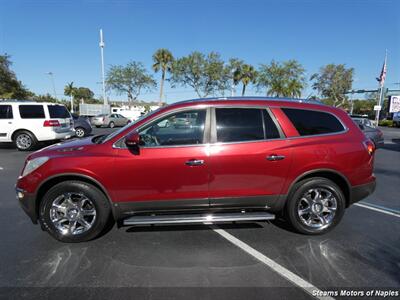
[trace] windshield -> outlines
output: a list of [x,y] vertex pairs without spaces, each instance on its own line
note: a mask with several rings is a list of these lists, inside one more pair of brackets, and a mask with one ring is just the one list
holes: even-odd
[[131,123],[129,123],[123,127],[107,135],[102,136],[102,137],[95,142],[99,143],[104,143],[110,140],[128,128],[136,124],[143,119],[152,115],[159,111],[159,110],[163,108],[163,107],[158,108],[158,109],[148,113],[141,116],[135,121]]

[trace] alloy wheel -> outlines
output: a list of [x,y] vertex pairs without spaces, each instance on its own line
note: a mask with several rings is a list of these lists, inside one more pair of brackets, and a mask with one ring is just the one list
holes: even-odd
[[82,193],[64,193],[53,200],[50,210],[50,219],[56,229],[63,235],[77,235],[86,232],[92,228],[95,222],[97,213],[96,214],[96,209],[92,201]]
[[312,188],[305,192],[298,203],[297,208],[297,213],[302,223],[307,226],[315,230],[321,230],[330,226],[334,219],[336,213],[337,207],[337,199],[333,192],[325,188]]
[[27,149],[32,146],[32,141],[31,137],[27,134],[25,133],[21,133],[23,134],[19,134],[16,139],[16,144],[19,149],[23,149],[23,150]]

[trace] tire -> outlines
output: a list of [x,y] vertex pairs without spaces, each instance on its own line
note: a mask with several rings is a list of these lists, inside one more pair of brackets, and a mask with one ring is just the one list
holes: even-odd
[[52,237],[62,242],[77,243],[92,240],[101,234],[107,227],[110,223],[111,215],[111,210],[109,202],[105,195],[99,189],[92,185],[81,181],[66,181],[58,184],[49,189],[41,201],[39,211],[39,221],[43,229],[47,231]]
[[109,124],[109,128],[114,128],[115,127],[115,123],[111,121]]
[[86,130],[82,127],[79,127],[75,128],[75,133],[77,137],[81,138],[86,136]]
[[[316,177],[303,180],[295,185],[289,195],[284,214],[285,218],[296,231],[303,234],[312,235],[316,235],[323,234],[333,229],[340,221],[344,214],[346,204],[344,195],[341,189],[332,181],[328,179],[320,177]],[[318,197],[317,190],[319,193],[320,197]]]
[[33,150],[36,146],[37,144],[37,140],[35,136],[31,132],[23,130],[16,133],[13,139],[16,147],[19,151],[29,151]]

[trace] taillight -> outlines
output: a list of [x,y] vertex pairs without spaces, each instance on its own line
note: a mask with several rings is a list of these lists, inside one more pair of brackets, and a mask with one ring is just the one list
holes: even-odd
[[372,155],[375,151],[376,148],[374,143],[370,140],[366,140],[368,141],[364,141],[364,143],[363,143],[369,155]]
[[57,120],[45,120],[43,126],[46,127],[59,127],[60,125],[59,121]]

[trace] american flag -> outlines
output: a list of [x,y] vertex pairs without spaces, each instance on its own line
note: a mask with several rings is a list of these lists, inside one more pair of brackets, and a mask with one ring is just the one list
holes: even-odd
[[376,78],[379,83],[380,83],[380,87],[383,87],[385,81],[387,69],[387,57],[385,56],[384,64],[383,65],[379,78]]

